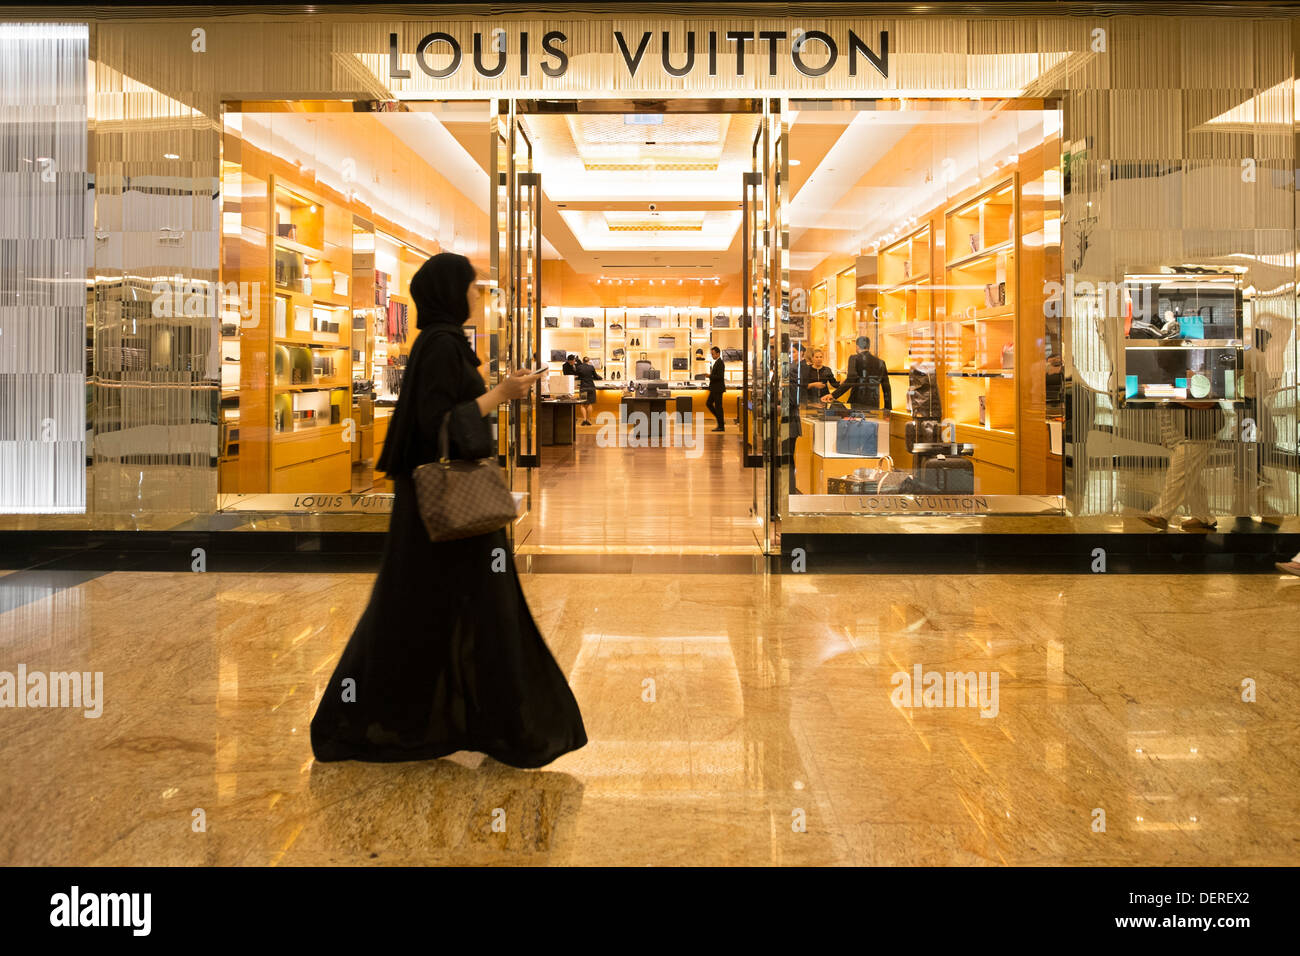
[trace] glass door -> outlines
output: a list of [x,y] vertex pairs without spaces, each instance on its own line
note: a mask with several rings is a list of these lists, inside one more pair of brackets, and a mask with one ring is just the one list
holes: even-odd
[[760,537],[765,551],[772,552],[779,547],[780,479],[787,472],[780,465],[787,458],[788,423],[783,414],[788,369],[783,344],[785,297],[788,290],[788,273],[783,256],[780,204],[785,142],[779,105],[774,99],[764,104],[762,117],[752,145],[752,169],[743,175],[742,219],[744,367],[740,414],[744,464],[752,470],[752,512],[760,521]]
[[[500,100],[495,115],[495,140],[493,180],[496,184],[497,228],[494,232],[492,291],[494,311],[497,315],[493,378],[498,381],[514,369],[540,366],[539,346],[541,321],[541,176],[533,170],[533,146],[517,117],[513,100]],[[528,397],[503,405],[498,416],[499,448],[510,486],[519,504],[519,516],[513,528],[513,542],[517,547],[531,532],[536,513],[539,456],[537,426],[540,383]]]

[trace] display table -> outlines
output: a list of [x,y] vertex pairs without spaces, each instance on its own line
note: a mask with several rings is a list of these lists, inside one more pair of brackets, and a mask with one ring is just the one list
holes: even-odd
[[579,398],[543,398],[539,406],[538,421],[538,441],[541,446],[570,445],[574,442],[576,430],[576,406],[581,403]]
[[885,441],[886,427],[882,427],[877,449],[879,455],[872,457],[856,457],[818,454],[814,438],[817,426],[825,421],[805,415],[801,415],[801,434],[795,443],[794,460],[797,489],[804,494],[829,494],[827,479],[843,477],[860,467],[879,467],[885,455]]
[[647,429],[645,436],[648,440],[657,441],[664,439],[662,427],[666,421],[668,404],[672,399],[668,396],[658,397],[640,397],[633,395],[623,395],[620,420],[630,422],[634,414],[641,413],[647,416]]

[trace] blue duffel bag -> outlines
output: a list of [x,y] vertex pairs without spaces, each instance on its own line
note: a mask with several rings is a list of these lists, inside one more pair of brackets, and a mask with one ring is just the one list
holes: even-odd
[[878,422],[873,420],[855,419],[844,419],[836,423],[836,452],[840,455],[849,455],[857,457],[877,457],[877,436]]

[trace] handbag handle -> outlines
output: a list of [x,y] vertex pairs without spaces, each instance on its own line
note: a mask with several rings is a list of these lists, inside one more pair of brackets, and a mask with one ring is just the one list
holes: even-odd
[[447,466],[450,462],[450,449],[449,426],[451,415],[450,409],[444,416],[439,427],[439,437],[438,441],[439,451],[439,463]]
[[880,457],[880,470],[887,472],[894,470],[894,462],[891,455],[885,455]]

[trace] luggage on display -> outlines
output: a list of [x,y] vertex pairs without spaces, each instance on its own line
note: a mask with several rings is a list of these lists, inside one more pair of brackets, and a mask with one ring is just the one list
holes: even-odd
[[923,461],[919,474],[922,490],[928,493],[947,494],[974,494],[973,462],[968,458],[941,454]]
[[875,457],[877,453],[878,421],[866,419],[842,419],[836,423],[836,453],[840,455],[849,455],[857,457]]
[[649,377],[649,373],[654,370],[651,362],[644,360],[640,360],[635,363],[634,374],[635,378],[645,378]]
[[911,476],[904,472],[898,472],[893,469],[892,457],[884,456],[879,466],[857,468],[841,478],[827,478],[828,493],[868,495],[879,494],[904,494],[911,486]]
[[908,402],[911,409],[912,417],[916,419],[941,419],[941,406],[936,372],[914,365],[909,372]]
[[919,444],[933,444],[943,442],[943,426],[941,422],[933,420],[924,420],[912,419],[905,424],[905,443],[909,451],[915,452],[915,447]]

